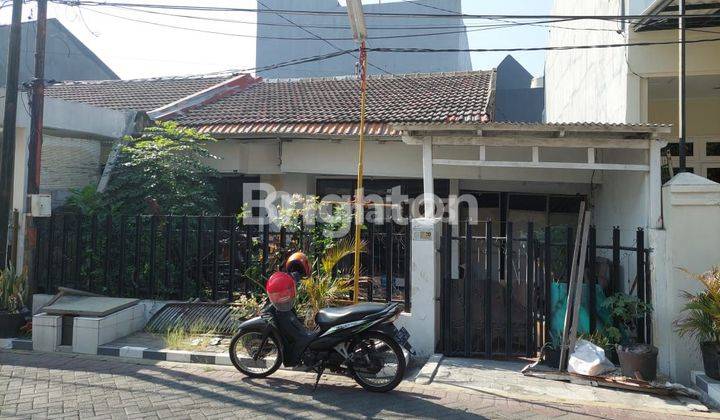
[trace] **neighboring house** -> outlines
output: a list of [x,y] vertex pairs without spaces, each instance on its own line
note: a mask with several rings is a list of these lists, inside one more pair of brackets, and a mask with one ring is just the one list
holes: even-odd
[[[352,39],[346,8],[334,0],[265,0],[257,7],[279,10],[298,10],[324,12],[336,12],[336,15],[323,15],[303,14],[281,15],[268,12],[257,13],[256,67],[261,68],[290,60],[332,53],[339,50],[356,49],[358,45]],[[458,49],[468,49],[468,41],[463,18],[451,15],[461,13],[461,0],[420,0],[409,2],[383,2],[363,5],[369,32],[368,42],[371,47],[424,48],[431,44],[433,48]],[[466,52],[438,53],[379,53],[371,52],[368,69],[371,74],[393,74],[423,72],[468,71],[472,69],[470,54]],[[344,55],[334,58],[268,70],[262,74],[268,78],[284,78],[338,76],[352,74],[356,67],[357,55]],[[452,16],[431,19],[408,17],[400,20],[368,15],[378,13],[419,14],[447,14]],[[438,35],[419,37],[412,36],[420,33],[434,33]],[[287,38],[305,38],[300,40],[293,40]]]
[[[664,45],[622,47],[547,52],[545,69],[546,115],[548,121],[564,122],[590,120],[617,123],[638,123],[653,122],[673,124],[667,149],[672,155],[668,166],[678,170],[678,61],[677,0],[598,0],[592,1],[556,0],[552,15],[644,15],[648,17],[625,24],[602,20],[567,22],[550,29],[550,46],[664,42]],[[683,300],[679,297],[684,290],[697,290],[700,286],[677,268],[701,272],[718,263],[714,227],[718,220],[708,218],[716,207],[720,178],[720,48],[720,42],[697,42],[718,37],[720,4],[711,0],[687,1],[687,13],[700,18],[687,18],[686,90],[688,170],[715,182],[688,174],[674,178],[663,186],[663,217],[658,224],[650,224],[647,243],[653,250],[652,301],[656,309],[653,319],[653,341],[660,349],[660,369],[679,381],[688,383],[691,369],[701,370],[700,358],[695,344],[679,338],[672,330],[671,322],[678,317]],[[611,182],[625,182],[629,190],[617,196],[618,200],[631,199],[633,180],[620,172]],[[701,194],[694,201],[668,197],[672,194]],[[659,191],[661,184],[653,180],[652,189]],[[664,167],[663,182],[669,178],[669,171]],[[667,17],[653,20],[655,14]],[[696,231],[689,227],[695,222]],[[573,30],[579,28],[594,30]]]
[[[45,80],[106,80],[119,78],[108,66],[56,19],[48,19],[45,61]],[[36,21],[22,23],[21,46],[21,53],[19,79],[20,85],[32,81],[34,74],[36,32]],[[0,85],[4,85],[6,81],[8,48],[9,41],[10,25],[0,26],[0,55],[3,59],[0,63]]]
[[[621,13],[636,15],[668,15],[667,19],[655,21],[648,18],[626,24],[601,20],[589,21],[564,22],[562,27],[591,27],[599,30],[583,31],[554,27],[550,29],[550,45],[555,46],[652,42],[672,42],[667,45],[548,52],[545,70],[546,102],[547,121],[562,122],[587,120],[621,123],[661,122],[674,124],[671,138],[677,139],[678,105],[678,46],[672,43],[678,40],[677,21],[672,15],[677,13],[677,0],[631,0],[591,1],[555,0],[554,14],[590,14],[611,15]],[[687,138],[688,170],[720,183],[720,102],[720,42],[687,43],[686,73],[687,77]],[[687,41],[695,41],[717,37],[720,20],[717,16],[720,7],[716,1],[700,0],[687,3],[689,12],[704,18],[687,20]],[[670,163],[677,173],[678,149],[676,140],[668,148],[673,156]],[[665,168],[663,180],[669,179],[669,172]]]
[[496,121],[538,123],[543,121],[544,105],[544,90],[541,79],[536,79],[511,55],[507,55],[497,67],[496,100]]

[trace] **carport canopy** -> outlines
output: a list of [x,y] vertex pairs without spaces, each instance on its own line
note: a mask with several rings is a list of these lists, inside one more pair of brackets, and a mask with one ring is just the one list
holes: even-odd
[[[422,146],[423,177],[426,209],[433,209],[433,166],[448,166],[584,170],[621,171],[638,171],[648,173],[650,182],[660,185],[660,151],[667,143],[660,138],[670,133],[671,125],[649,124],[556,123],[394,123],[393,128],[401,132],[403,143]],[[477,146],[477,156],[465,159],[435,158],[432,151],[435,146],[449,147],[458,146]],[[542,148],[572,149],[575,156],[578,149],[586,149],[585,159],[574,161],[554,161],[541,159]],[[645,151],[638,162],[615,162],[611,159],[598,159],[597,149]],[[525,150],[530,153],[521,153],[523,158],[508,160],[492,159],[489,152],[494,148],[509,148]],[[660,200],[660,189],[653,189],[651,201]],[[435,213],[425,211],[426,218]]]

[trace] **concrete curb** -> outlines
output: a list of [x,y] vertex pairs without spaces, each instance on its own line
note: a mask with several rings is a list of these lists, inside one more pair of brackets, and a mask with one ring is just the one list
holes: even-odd
[[442,354],[433,354],[428,360],[422,368],[413,382],[424,385],[429,385],[433,380],[444,357]]
[[7,338],[5,339],[0,339],[0,349],[24,350],[28,350],[33,351],[33,345],[32,340],[28,339]]
[[158,361],[166,361],[188,363],[195,363],[217,365],[231,365],[229,354],[225,353],[197,352],[174,350],[160,350],[143,347],[125,346],[121,347],[111,346],[98,346],[97,356],[112,356],[117,357],[142,359]]

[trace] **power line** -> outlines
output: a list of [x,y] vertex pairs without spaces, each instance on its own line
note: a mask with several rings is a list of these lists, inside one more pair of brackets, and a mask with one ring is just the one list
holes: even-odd
[[[123,16],[80,6],[78,10],[86,10],[98,14],[133,22],[174,29],[217,35],[256,39],[288,40],[309,41],[353,41],[352,37],[330,38],[302,37],[291,37],[269,36],[253,35],[233,33],[175,25]],[[438,36],[452,34],[466,33],[511,27],[512,26],[523,26],[523,23],[516,25],[507,24],[497,25],[488,25],[484,27],[475,29],[426,33],[392,35],[369,37],[367,39],[396,39],[420,37]]]
[[[611,48],[622,47],[634,47],[664,45],[677,45],[681,41],[657,41],[655,42],[637,42],[629,43],[607,44],[580,45],[570,46],[529,47],[525,48],[474,48],[462,49],[448,48],[444,49],[422,48],[389,48],[385,47],[375,48],[368,48],[368,51],[377,52],[416,53],[437,53],[460,52],[521,52],[544,51],[556,51]],[[684,43],[689,44],[720,41],[720,38],[706,38],[708,39],[690,40],[685,40]]]
[[[560,19],[583,20],[633,20],[653,18],[666,19],[674,19],[680,17],[687,19],[705,19],[709,17],[720,16],[720,14],[707,14],[703,15],[691,14],[682,14],[664,15],[659,13],[653,14],[629,15],[522,15],[500,14],[467,14],[463,13],[451,14],[400,13],[392,12],[365,12],[366,16],[401,18],[443,18],[454,17],[466,19],[484,19],[488,20],[497,19]],[[145,3],[130,3],[82,0],[51,0],[55,3],[73,6],[82,5],[96,7],[118,6],[155,9],[204,11],[227,12],[251,12],[262,13],[312,15],[345,16],[347,12],[329,10],[323,11],[283,9],[260,9],[214,6],[177,5]]]

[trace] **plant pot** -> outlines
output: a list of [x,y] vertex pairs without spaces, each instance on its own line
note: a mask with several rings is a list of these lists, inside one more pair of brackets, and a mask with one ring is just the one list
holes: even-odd
[[559,349],[555,349],[543,348],[543,364],[552,368],[559,368],[560,357],[561,353]]
[[705,374],[712,379],[720,380],[720,344],[713,342],[704,342],[700,344]]
[[0,312],[0,338],[14,338],[18,336],[20,328],[25,325],[26,322],[24,316],[16,313]]
[[656,378],[657,368],[657,361],[658,349],[654,346],[642,344],[637,345],[623,346],[617,346],[617,352],[621,369],[623,375],[635,379],[641,379],[647,381],[652,381]]

